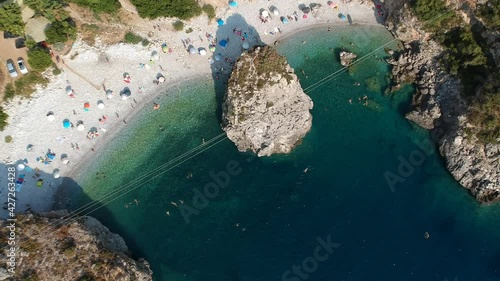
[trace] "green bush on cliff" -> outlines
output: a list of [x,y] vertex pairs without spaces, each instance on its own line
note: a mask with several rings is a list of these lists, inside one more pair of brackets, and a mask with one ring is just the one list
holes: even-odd
[[33,70],[41,72],[45,71],[48,67],[52,65],[52,59],[51,55],[44,50],[42,49],[35,49],[28,52],[28,63],[31,67]]
[[499,143],[500,135],[500,79],[500,75],[494,74],[482,88],[480,94],[473,101],[470,109],[469,120],[474,127],[473,132],[478,138],[480,140],[485,143]]
[[160,1],[142,0],[131,0],[132,4],[136,6],[138,12],[141,17],[146,18],[154,19],[160,17],[176,17],[183,20],[198,16],[201,14],[202,10],[197,1],[195,0],[164,0]]
[[449,72],[455,75],[460,73],[465,74],[468,68],[476,66],[482,66],[486,65],[487,61],[486,57],[480,45],[476,41],[470,29],[468,28],[456,28],[446,33],[443,38],[442,36],[441,42],[445,47],[445,51],[443,59],[443,63],[447,66]]
[[424,24],[424,28],[425,28],[431,31],[436,31],[442,29],[446,29],[450,27],[454,26],[458,23],[459,19],[455,12],[447,7],[444,0],[414,0],[410,3],[416,15]]
[[119,1],[117,0],[68,0],[68,2],[71,2],[76,4],[80,6],[87,7],[94,12],[98,14],[103,13],[112,13],[118,10],[121,6]]
[[69,12],[64,9],[64,6],[67,4],[62,0],[24,0],[24,4],[34,10],[36,16],[43,16],[52,22],[57,20],[61,21],[67,19],[69,16]]
[[209,20],[211,20],[215,18],[216,14],[215,8],[211,5],[210,4],[206,4],[202,6],[203,13],[204,12],[207,16]]
[[485,25],[489,28],[496,29],[500,28],[500,0],[491,0],[484,4],[479,4],[478,7],[477,11],[478,15],[483,21]]

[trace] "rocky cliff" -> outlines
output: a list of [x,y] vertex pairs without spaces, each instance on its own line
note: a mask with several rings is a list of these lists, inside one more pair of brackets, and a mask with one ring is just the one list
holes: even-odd
[[[471,126],[468,120],[470,108],[462,96],[463,89],[458,78],[449,74],[442,69],[439,59],[443,52],[442,47],[431,38],[431,34],[426,32],[409,7],[408,1],[386,0],[384,5],[387,15],[386,26],[393,34],[397,38],[404,42],[404,50],[395,53],[388,62],[393,65],[392,73],[395,90],[403,83],[413,83],[416,87],[416,92],[413,98],[412,110],[405,116],[422,127],[430,130],[434,140],[438,145],[441,155],[445,158],[448,170],[461,185],[470,190],[479,202],[490,202],[500,199],[500,145],[480,142],[473,134],[467,133],[467,128]],[[461,12],[461,16],[467,20],[467,15]]]
[[287,63],[284,57],[278,55],[272,47],[266,46],[257,48],[241,55],[236,63],[228,83],[228,87],[223,104],[223,128],[226,132],[229,139],[233,141],[240,151],[252,150],[259,156],[267,156],[277,153],[288,153],[297,145],[310,129],[312,124],[312,116],[310,112],[313,106],[313,102],[303,91],[293,70]]
[[59,211],[38,215],[30,214],[18,215],[15,223],[18,248],[15,265],[15,273],[9,272],[10,266],[7,259],[10,247],[7,240],[10,230],[5,226],[11,223],[4,221],[0,233],[0,245],[2,249],[2,262],[0,266],[0,280],[49,280],[53,281],[82,280],[119,280],[123,281],[134,280],[152,280],[152,273],[147,262],[142,259],[137,261],[130,258],[127,247],[123,239],[116,234],[112,233],[96,219],[86,216],[79,217],[74,220],[67,220],[61,219],[68,213],[64,211]]

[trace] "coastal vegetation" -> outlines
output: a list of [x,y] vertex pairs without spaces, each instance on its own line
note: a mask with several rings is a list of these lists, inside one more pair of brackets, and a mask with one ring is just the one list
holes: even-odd
[[58,43],[63,43],[69,40],[76,40],[77,30],[75,25],[72,21],[66,20],[61,21],[57,20],[52,22],[50,26],[45,30],[45,34],[47,38],[47,42],[51,44]]
[[132,4],[134,4],[140,16],[144,18],[154,19],[160,17],[176,17],[183,20],[189,19],[193,17],[198,16],[202,13],[202,9],[196,0],[168,0],[162,1],[140,0],[131,0]]
[[51,55],[41,48],[36,48],[34,49],[29,51],[28,54],[28,62],[32,69],[39,72],[42,72],[52,65],[52,60]]
[[141,43],[144,47],[145,46],[149,45],[150,41],[134,33],[129,31],[124,36],[124,42],[130,44],[137,44]]
[[24,0],[24,4],[26,5],[35,11],[35,16],[42,16],[46,18],[50,21],[53,22],[57,20],[61,21],[69,18],[69,13],[63,8],[66,4],[62,1],[46,0]]
[[118,0],[97,0],[99,1],[93,0],[68,0],[68,1],[76,4],[83,7],[87,7],[94,12],[98,14],[103,13],[113,13],[117,11],[121,6]]
[[174,28],[174,30],[178,31],[182,31],[184,28],[184,23],[181,21],[176,21],[172,24]]
[[202,7],[202,10],[207,16],[210,21],[216,17],[216,13],[215,9],[212,5],[208,4],[204,4]]
[[498,78],[499,69],[492,58],[490,49],[495,48],[486,41],[483,35],[488,29],[497,31],[500,26],[500,0],[491,0],[478,6],[476,10],[476,16],[481,19],[484,26],[472,20],[470,25],[462,22],[456,10],[448,6],[444,0],[414,0],[411,5],[416,15],[423,23],[423,28],[430,32],[433,36],[444,48],[441,58],[441,63],[449,73],[460,78],[463,89],[463,95],[469,104],[469,120],[473,128],[469,129],[469,133],[473,133],[479,140],[485,143],[498,143],[500,136],[500,94],[498,90]]
[[24,24],[21,17],[21,10],[19,5],[15,1],[14,3],[8,4],[0,8],[0,30],[2,30],[18,35],[24,34]]
[[4,111],[3,107],[0,106],[0,131],[3,131],[4,129],[8,124],[7,120],[8,118],[8,114]]

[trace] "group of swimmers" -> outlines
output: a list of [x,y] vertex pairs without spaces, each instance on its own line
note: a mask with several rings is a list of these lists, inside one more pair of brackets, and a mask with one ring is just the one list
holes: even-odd
[[[366,107],[368,104],[368,97],[369,96],[365,95],[361,98],[361,97],[358,98],[358,102],[361,103],[364,101],[363,105],[364,104]],[[351,104],[352,104],[352,98],[347,101]]]

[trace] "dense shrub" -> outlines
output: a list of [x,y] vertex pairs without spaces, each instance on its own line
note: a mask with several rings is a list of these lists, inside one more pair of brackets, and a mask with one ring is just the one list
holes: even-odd
[[445,53],[443,58],[443,62],[447,67],[449,72],[455,75],[462,73],[472,66],[481,66],[486,65],[487,59],[482,49],[475,40],[470,28],[455,28],[445,34],[441,41],[441,42],[445,47]]
[[5,135],[4,141],[7,143],[11,143],[13,141],[13,137],[11,135],[7,135],[6,137]]
[[181,21],[177,21],[173,23],[174,30],[178,31],[182,31],[184,28],[184,23]]
[[444,0],[413,0],[412,5],[414,11],[416,15],[424,24],[424,28],[433,31],[449,28],[453,26],[456,26],[459,21],[459,18],[455,12],[447,7]]
[[70,21],[64,20],[66,21],[56,21],[52,22],[50,26],[45,30],[45,34],[47,38],[47,43],[53,44],[59,42],[65,42],[71,39],[76,39],[77,30],[75,26]]
[[489,143],[499,143],[500,135],[500,74],[494,73],[482,88],[478,96],[474,98],[470,109],[469,120],[474,127],[473,132],[482,142]]
[[210,4],[206,4],[202,6],[202,11],[206,14],[209,19],[210,20],[214,19],[216,16],[215,8],[211,5]]
[[93,12],[100,13],[112,13],[118,10],[121,6],[118,0],[67,0],[70,2],[77,4],[77,5],[90,8]]
[[8,125],[7,121],[8,117],[8,114],[4,112],[3,107],[0,106],[0,131],[3,131],[6,126]]
[[0,30],[6,31],[18,35],[24,35],[24,24],[21,17],[21,11],[20,7],[17,3],[13,3],[4,6],[0,8]]
[[19,79],[15,81],[15,91],[16,95],[22,96],[25,97],[30,97],[32,93],[36,90],[36,85],[46,86],[48,82],[48,79],[44,77],[39,73],[35,72],[30,72]]
[[133,33],[129,31],[129,32],[126,33],[124,37],[124,42],[126,43],[133,44],[137,44],[144,40],[143,39],[142,37]]
[[52,60],[51,55],[44,50],[42,49],[37,48],[28,52],[28,63],[31,67],[33,70],[41,72],[45,70],[50,66],[52,65]]
[[63,7],[67,4],[62,0],[24,0],[24,4],[34,10],[36,15],[40,16],[44,16],[52,22],[57,20],[61,21],[66,19],[69,17],[69,13]]
[[164,0],[160,1],[142,0],[131,0],[132,4],[136,6],[138,12],[141,17],[146,18],[154,19],[160,17],[176,17],[182,19],[188,19],[200,15],[202,11],[196,0]]
[[483,21],[486,26],[490,28],[496,28],[496,29],[500,28],[500,0],[491,0],[487,2],[488,3],[478,5],[478,10],[477,8],[478,15]]

